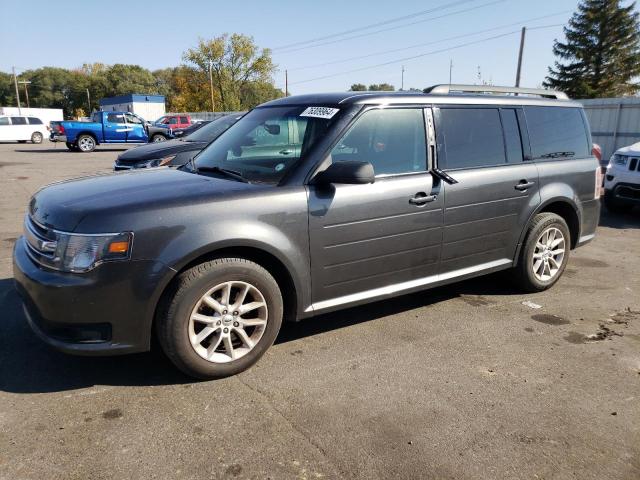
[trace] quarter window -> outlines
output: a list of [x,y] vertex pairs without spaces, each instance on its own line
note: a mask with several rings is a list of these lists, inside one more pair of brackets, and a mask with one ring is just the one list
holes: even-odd
[[28,121],[30,125],[40,125],[44,123],[38,118],[32,117],[28,117]]
[[561,107],[525,107],[525,114],[533,157],[538,159],[555,158],[582,158],[589,155],[589,144],[583,118],[579,108]]
[[411,173],[426,171],[427,163],[424,116],[421,109],[375,109],[364,113],[331,151],[332,162],[352,160],[370,162],[373,166],[376,175]]
[[185,124],[189,123],[188,122],[188,121],[187,117],[182,116],[181,118],[180,116],[180,123]]
[[9,125],[9,119],[6,117],[0,117],[0,125]]
[[442,150],[444,146],[445,154],[440,163],[441,168],[451,169],[470,168],[499,165],[506,163],[505,148],[499,110],[491,108],[442,108],[440,112],[440,118],[437,126],[439,129],[438,134],[444,141],[438,145]]
[[24,117],[12,117],[12,124],[15,125],[26,125],[27,123],[26,118]]

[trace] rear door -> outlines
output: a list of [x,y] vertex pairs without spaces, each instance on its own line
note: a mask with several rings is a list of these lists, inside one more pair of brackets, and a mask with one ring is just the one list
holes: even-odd
[[454,276],[507,265],[513,261],[521,232],[531,213],[540,202],[538,173],[536,165],[531,161],[522,109],[513,107],[453,106],[440,108],[435,110],[439,167],[459,183],[445,185],[445,206],[443,240],[440,273],[445,276]]
[[422,108],[372,108],[363,113],[333,149],[331,155],[331,162],[348,160],[369,161],[374,167],[376,178],[375,183],[362,185],[337,184],[329,186],[309,185],[309,220],[312,278],[312,296],[315,311],[320,311],[400,291],[407,291],[436,280],[442,231],[443,201],[434,188],[434,179],[428,171],[425,122]]
[[148,137],[143,122],[140,118],[133,114],[129,113],[124,114],[127,125],[127,134],[126,141],[134,143],[147,143]]
[[0,141],[7,141],[12,140],[11,135],[12,128],[11,123],[9,117],[3,116],[0,119]]
[[127,138],[128,127],[123,113],[107,113],[104,119],[104,123],[103,125],[105,141],[116,143],[125,143]]
[[25,140],[29,140],[31,136],[30,129],[28,125],[26,117],[16,116],[11,118],[11,135],[13,140],[19,140],[21,141]]

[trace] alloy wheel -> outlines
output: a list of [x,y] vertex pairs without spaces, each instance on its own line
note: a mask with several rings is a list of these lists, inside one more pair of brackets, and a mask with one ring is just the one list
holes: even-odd
[[83,151],[91,151],[95,147],[95,143],[93,139],[90,137],[86,136],[82,138],[81,138],[78,143],[78,147]]
[[561,269],[565,256],[566,241],[562,231],[555,227],[551,226],[543,231],[536,242],[534,252],[532,258],[532,269],[535,276],[539,281],[547,282],[555,277]]

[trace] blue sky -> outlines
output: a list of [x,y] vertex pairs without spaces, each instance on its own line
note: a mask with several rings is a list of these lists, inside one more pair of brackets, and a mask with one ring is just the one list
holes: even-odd
[[[198,37],[210,38],[226,32],[252,35],[259,46],[273,48],[273,57],[279,68],[274,80],[279,87],[284,87],[284,69],[289,70],[290,93],[299,93],[347,90],[352,83],[390,83],[399,88],[401,83],[401,67],[405,67],[404,86],[420,88],[449,81],[449,63],[453,61],[453,83],[478,83],[478,67],[483,80],[503,85],[512,85],[515,79],[520,27],[547,27],[528,31],[521,86],[536,87],[542,82],[553,59],[552,46],[554,38],[562,37],[562,28],[578,5],[576,0],[466,0],[391,1],[299,0],[187,1],[57,1],[30,0],[18,2],[2,2],[0,13],[5,20],[0,31],[0,70],[9,72],[15,64],[17,71],[44,66],[76,67],[90,62],[139,64],[150,69],[179,65],[183,51],[197,43]],[[407,16],[404,20],[323,40],[324,45],[308,48],[310,43],[285,49],[281,47]],[[353,60],[325,65],[347,59]]]

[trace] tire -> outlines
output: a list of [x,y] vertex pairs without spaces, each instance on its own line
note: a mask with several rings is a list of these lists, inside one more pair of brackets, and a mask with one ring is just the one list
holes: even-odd
[[[542,213],[535,216],[528,229],[520,254],[517,265],[514,270],[514,275],[521,288],[528,292],[537,292],[545,290],[554,285],[562,275],[569,259],[571,240],[569,229],[564,219],[555,213]],[[546,232],[550,233],[549,237],[543,238]],[[554,246],[555,242],[560,240],[560,236],[562,241]],[[544,248],[539,247],[544,244]]]
[[41,144],[43,140],[43,136],[42,133],[38,132],[34,132],[31,137],[31,142],[34,144]]
[[83,134],[78,137],[76,144],[78,150],[85,153],[89,153],[95,150],[96,146],[96,141],[94,137],[87,134]]
[[69,142],[66,142],[65,144],[68,149],[68,150],[72,151],[76,151],[78,150],[77,146],[73,143]]
[[[242,258],[219,258],[198,265],[180,274],[163,299],[156,318],[156,332],[162,349],[178,368],[188,375],[201,379],[217,379],[240,373],[254,365],[274,342],[281,326],[283,314],[283,300],[278,284],[270,273],[258,264]],[[245,299],[240,307],[232,305],[241,298],[246,288]],[[253,307],[247,312],[241,313],[250,303]],[[227,285],[231,285],[230,294],[226,293]],[[242,340],[240,329],[247,340]],[[227,294],[229,301],[223,301]],[[204,317],[207,323],[200,323]],[[230,343],[232,354],[228,353]],[[198,320],[194,320],[194,315],[198,315]]]
[[604,204],[608,211],[612,213],[624,214],[630,212],[634,206],[632,204],[626,203],[615,198],[610,194],[606,193],[604,197]]
[[151,139],[151,142],[162,142],[167,140],[167,139],[164,135],[160,134],[154,134]]

